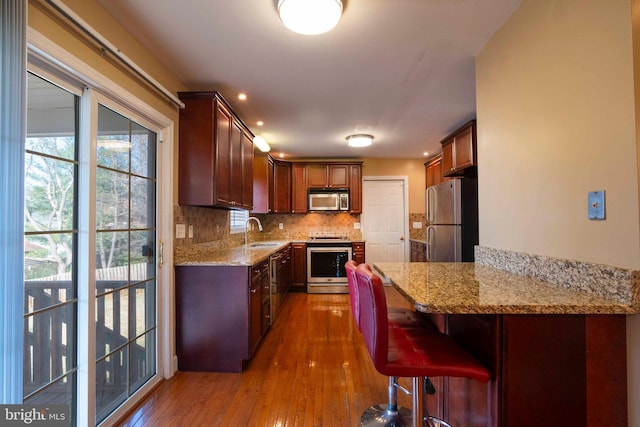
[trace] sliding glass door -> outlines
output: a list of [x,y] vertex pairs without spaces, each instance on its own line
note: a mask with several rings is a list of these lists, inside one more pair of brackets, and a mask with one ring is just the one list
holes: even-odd
[[[72,85],[68,87],[28,73],[28,104],[25,170],[25,217],[24,368],[23,383],[25,403],[69,404],[74,425],[77,408],[97,424],[106,419],[157,373],[157,210],[157,133],[148,126],[144,126],[123,108],[102,96]],[[91,187],[80,185],[80,177],[91,177]],[[89,368],[84,361],[87,355],[95,366]],[[82,108],[83,104],[97,104],[97,108]],[[89,395],[78,399],[78,389]],[[82,242],[93,242],[84,251]],[[84,309],[88,305],[95,308],[93,313]],[[77,422],[85,425],[82,416]]]

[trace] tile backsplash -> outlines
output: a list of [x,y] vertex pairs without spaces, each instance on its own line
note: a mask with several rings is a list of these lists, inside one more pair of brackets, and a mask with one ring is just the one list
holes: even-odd
[[[340,213],[276,214],[259,214],[251,215],[259,218],[265,231],[260,232],[255,229],[249,233],[251,241],[262,240],[306,240],[311,236],[334,235],[347,237],[353,240],[362,240],[361,230],[353,227],[360,222],[360,216],[342,212]],[[178,247],[207,242],[217,242],[223,247],[231,247],[243,244],[244,240],[244,233],[231,234],[229,230],[229,211],[222,209],[174,205],[174,224],[183,224],[187,226],[192,225],[194,230],[193,238],[174,239],[174,246]],[[409,213],[409,221],[410,239],[426,241],[426,215],[422,213]],[[421,222],[423,228],[417,229],[413,228],[413,222]]]
[[[409,213],[409,223],[410,239],[415,240],[426,241],[426,228],[427,224],[426,219],[426,213]],[[413,222],[421,222],[422,227],[418,229],[413,229]]]
[[[359,240],[363,238],[359,229],[354,229],[354,224],[360,222],[360,216],[346,213],[310,213],[305,215],[295,214],[259,214],[251,215],[259,218],[263,225],[264,231],[260,232],[255,229],[249,233],[251,241],[260,240],[305,240],[312,235],[333,235],[346,236],[353,240]],[[231,234],[229,230],[229,211],[222,209],[174,205],[174,224],[192,225],[194,230],[193,238],[174,239],[174,246],[176,247],[208,242],[218,242],[222,246],[232,247],[243,244],[244,238],[244,233]],[[283,228],[278,228],[281,223]]]

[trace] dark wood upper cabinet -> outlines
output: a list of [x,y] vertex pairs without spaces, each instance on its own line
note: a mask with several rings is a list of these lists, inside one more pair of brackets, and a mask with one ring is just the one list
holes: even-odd
[[477,166],[476,153],[476,126],[475,121],[471,121],[457,130],[447,138],[441,142],[442,146],[442,170],[443,176],[456,176],[465,175],[467,170],[473,166]]
[[247,131],[243,129],[242,136],[242,195],[241,204],[242,208],[249,210],[253,209],[253,162],[254,158],[253,139],[252,135]]
[[349,188],[349,164],[333,164],[329,163],[315,164],[311,163],[307,165],[308,183],[308,188]]
[[428,188],[439,183],[443,182],[442,165],[442,156],[438,155],[425,164],[425,180],[426,188]]
[[292,189],[291,200],[292,204],[291,209],[292,213],[307,213],[307,168],[305,164],[298,164],[294,163],[292,166]]
[[329,185],[329,169],[327,164],[309,164],[306,166],[307,170],[307,178],[308,188],[327,188]]
[[217,92],[182,92],[178,94],[186,107],[179,112],[179,204],[186,205],[251,209],[253,202],[253,191],[248,188],[253,185],[253,146],[251,133]]
[[274,161],[274,213],[291,213],[291,163],[275,160]]
[[349,187],[349,165],[344,164],[336,164],[338,165],[329,164],[328,167],[328,187],[333,188],[345,188]]
[[267,155],[256,155],[253,160],[253,199],[254,205],[252,213],[272,213],[274,204],[273,185],[274,178],[273,169],[273,160],[271,156]]
[[349,166],[350,210],[351,213],[355,213],[357,214],[362,213],[362,164],[353,164]]

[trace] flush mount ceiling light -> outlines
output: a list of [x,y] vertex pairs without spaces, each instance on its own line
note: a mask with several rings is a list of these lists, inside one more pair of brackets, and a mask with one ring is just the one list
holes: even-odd
[[355,135],[350,135],[346,137],[349,146],[354,147],[362,147],[371,146],[374,136],[367,134],[353,134]]
[[259,135],[258,135],[253,138],[253,142],[256,147],[258,147],[259,150],[263,152],[268,152],[270,151],[270,147],[268,143],[265,139],[265,138]]
[[324,33],[334,28],[340,20],[343,7],[341,0],[278,0],[278,12],[283,23],[288,29],[297,33],[308,35],[315,35]]

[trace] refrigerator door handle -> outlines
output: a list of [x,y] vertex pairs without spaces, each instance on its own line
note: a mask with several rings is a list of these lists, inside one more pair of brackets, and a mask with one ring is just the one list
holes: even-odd
[[433,200],[434,191],[433,187],[429,187],[426,191],[426,214],[427,222],[429,223],[433,222]]
[[429,261],[433,261],[432,250],[433,245],[434,227],[430,226],[428,226],[426,230],[426,260]]

